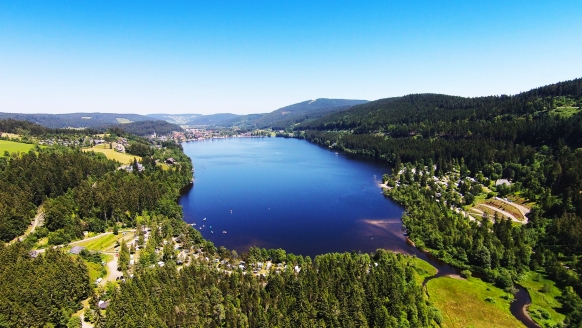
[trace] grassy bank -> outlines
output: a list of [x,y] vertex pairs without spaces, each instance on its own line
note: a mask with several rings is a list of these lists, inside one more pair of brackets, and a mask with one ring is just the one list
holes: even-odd
[[433,266],[427,262],[421,259],[414,257],[412,257],[410,263],[415,269],[417,273],[415,277],[416,282],[420,285],[423,283],[426,278],[436,275],[437,271],[437,269]]
[[469,278],[468,280],[445,277],[441,277],[428,281],[427,288],[431,302],[442,312],[443,318],[443,327],[524,327],[510,312],[509,308],[513,295],[509,294],[502,290],[480,280],[476,278]]
[[520,277],[519,284],[523,286],[529,293],[533,303],[529,306],[528,310],[532,319],[543,327],[548,326],[554,326],[558,323],[562,323],[566,316],[557,312],[561,307],[561,303],[555,298],[561,295],[561,291],[556,287],[554,282],[545,278],[543,274],[536,272],[529,272]]

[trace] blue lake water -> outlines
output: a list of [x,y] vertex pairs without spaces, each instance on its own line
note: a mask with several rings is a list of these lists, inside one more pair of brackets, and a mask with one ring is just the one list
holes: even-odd
[[379,185],[383,174],[391,172],[386,164],[352,158],[309,143],[303,140],[276,138],[234,138],[230,139],[214,139],[183,144],[185,153],[192,158],[195,169],[194,186],[180,198],[179,203],[183,208],[186,223],[194,223],[206,239],[213,241],[217,245],[243,252],[253,245],[268,248],[282,248],[291,253],[314,256],[321,253],[352,251],[370,252],[383,248],[406,252],[411,251],[404,241],[400,218],[403,208],[383,196]]

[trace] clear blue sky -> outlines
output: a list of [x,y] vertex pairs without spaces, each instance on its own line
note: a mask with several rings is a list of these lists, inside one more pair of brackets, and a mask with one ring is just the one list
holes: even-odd
[[268,112],[289,104],[315,98],[375,99],[424,92],[469,96],[518,93],[539,86],[582,76],[582,1],[328,1],[157,1],[0,1],[0,112],[91,112],[156,113],[249,113]]

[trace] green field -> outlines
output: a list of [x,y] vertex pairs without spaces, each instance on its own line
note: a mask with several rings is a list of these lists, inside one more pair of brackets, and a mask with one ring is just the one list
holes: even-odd
[[529,292],[532,302],[528,309],[533,320],[542,326],[553,326],[564,321],[565,317],[563,314],[557,312],[556,309],[561,308],[561,304],[555,298],[561,295],[561,291],[556,287],[554,282],[545,278],[541,273],[533,272],[529,272],[521,277],[520,276],[519,284],[523,286]]
[[[430,300],[441,312],[443,316],[443,327],[524,327],[509,311],[510,301],[514,297],[500,289],[495,287],[476,278],[469,278],[469,280],[446,277],[434,278],[427,283],[427,290],[429,294]],[[509,298],[509,300],[504,299],[504,297]]]
[[2,140],[0,140],[0,156],[4,156],[4,152],[7,151],[10,153],[17,152],[22,152],[26,153],[35,147],[35,145],[33,144],[29,144],[10,141]]
[[133,162],[134,158],[138,160],[139,161],[141,161],[141,157],[139,156],[116,152],[115,150],[111,149],[107,149],[100,147],[93,147],[91,148],[87,148],[82,150],[86,152],[91,151],[102,153],[105,154],[105,155],[108,159],[115,160],[123,164],[130,164]]

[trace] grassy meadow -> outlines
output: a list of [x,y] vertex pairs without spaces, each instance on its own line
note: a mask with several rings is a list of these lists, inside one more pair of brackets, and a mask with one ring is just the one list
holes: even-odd
[[430,300],[441,312],[443,316],[443,327],[523,327],[523,324],[514,317],[510,312],[509,308],[513,295],[509,294],[502,290],[480,280],[476,278],[470,278],[467,280],[448,277],[442,277],[430,280],[427,284],[427,290],[429,294]]
[[2,140],[0,140],[0,156],[4,156],[4,152],[7,151],[10,153],[17,152],[22,152],[26,153],[28,152],[36,146],[33,144],[29,144],[17,142]]
[[130,164],[133,162],[134,158],[138,160],[139,161],[141,161],[141,157],[139,156],[129,154],[121,153],[118,152],[113,149],[104,148],[102,147],[97,146],[95,147],[82,149],[86,152],[92,151],[96,152],[103,153],[108,159],[115,160],[123,164]]

